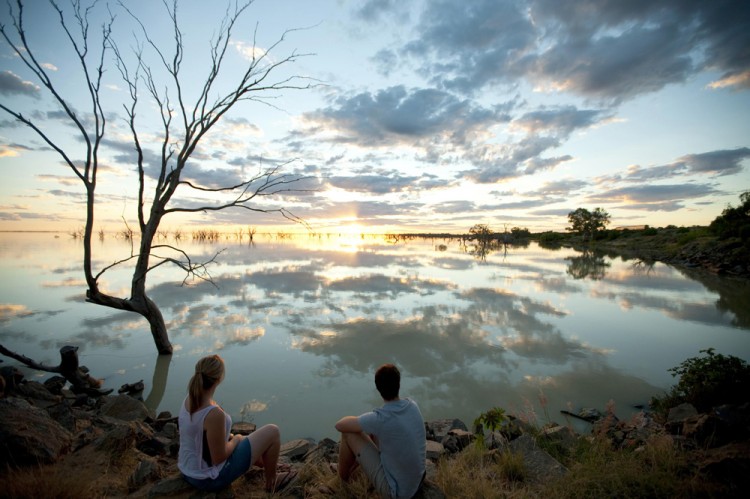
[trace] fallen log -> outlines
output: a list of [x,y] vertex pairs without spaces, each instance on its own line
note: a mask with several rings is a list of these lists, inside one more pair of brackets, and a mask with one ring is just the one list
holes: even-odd
[[79,347],[68,345],[61,348],[60,353],[61,360],[59,366],[49,366],[35,361],[23,355],[9,350],[0,344],[0,354],[14,359],[33,369],[60,374],[72,385],[70,390],[76,393],[85,393],[91,396],[99,396],[111,393],[113,389],[101,390],[102,381],[91,376],[86,368],[80,366],[77,352]]

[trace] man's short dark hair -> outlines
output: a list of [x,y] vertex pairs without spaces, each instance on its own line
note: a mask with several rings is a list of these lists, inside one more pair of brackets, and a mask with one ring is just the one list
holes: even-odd
[[375,381],[376,387],[381,396],[385,400],[393,400],[399,397],[400,383],[400,372],[396,366],[392,364],[384,364],[378,368],[375,374]]

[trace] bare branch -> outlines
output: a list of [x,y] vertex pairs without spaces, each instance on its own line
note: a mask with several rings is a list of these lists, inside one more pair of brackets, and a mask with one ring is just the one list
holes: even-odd
[[59,373],[60,371],[60,366],[49,366],[35,361],[21,354],[9,350],[0,344],[0,354],[14,359],[33,369],[43,371]]

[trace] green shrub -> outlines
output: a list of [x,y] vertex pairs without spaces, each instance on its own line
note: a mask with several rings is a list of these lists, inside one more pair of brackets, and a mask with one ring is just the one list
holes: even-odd
[[654,397],[651,402],[653,408],[663,414],[670,408],[683,403],[690,403],[700,411],[706,411],[717,405],[732,403],[739,403],[747,401],[750,393],[750,367],[743,359],[730,355],[715,354],[713,348],[699,351],[706,356],[689,358],[668,371],[674,376],[679,376],[679,382],[663,397]]

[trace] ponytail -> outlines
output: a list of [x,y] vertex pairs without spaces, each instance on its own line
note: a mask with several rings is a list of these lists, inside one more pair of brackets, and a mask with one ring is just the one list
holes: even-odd
[[188,384],[188,410],[191,415],[198,410],[203,394],[218,382],[222,380],[224,375],[224,361],[217,355],[211,355],[200,359],[196,364],[195,371]]

